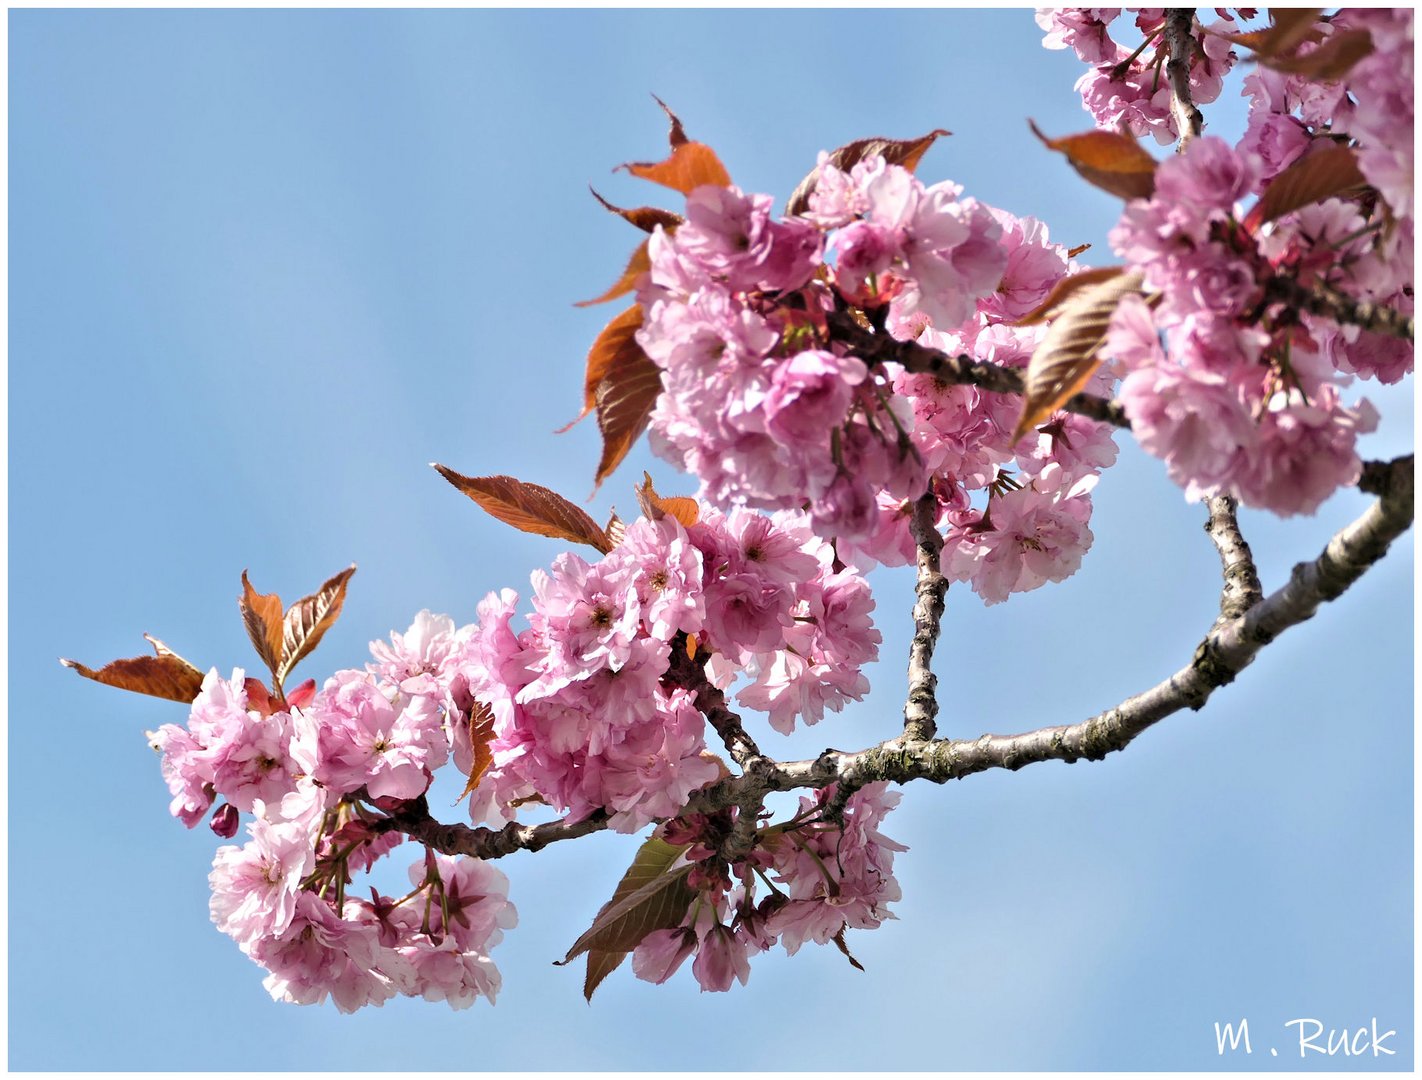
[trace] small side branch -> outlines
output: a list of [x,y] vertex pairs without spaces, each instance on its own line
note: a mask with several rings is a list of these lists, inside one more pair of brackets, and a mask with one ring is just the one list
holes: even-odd
[[[736,804],[745,822],[728,841],[724,855],[733,858],[751,850],[756,818],[768,792],[824,787],[836,782],[856,789],[880,779],[900,783],[922,779],[942,783],[995,768],[1014,770],[1033,762],[1095,760],[1122,749],[1147,728],[1183,708],[1200,709],[1216,688],[1229,684],[1279,633],[1312,617],[1322,603],[1338,597],[1385,555],[1391,543],[1413,524],[1414,460],[1411,454],[1390,462],[1366,464],[1360,487],[1380,497],[1362,516],[1336,534],[1317,558],[1296,566],[1288,584],[1253,605],[1244,614],[1214,626],[1196,651],[1191,663],[1155,686],[1086,721],[1010,735],[985,734],[973,740],[933,739],[915,743],[902,736],[855,753],[827,750],[814,759],[780,764],[757,753],[748,738],[743,744],[728,725],[727,713],[739,728],[739,718],[708,696],[708,703],[730,735],[729,745],[753,748],[742,763],[744,773],[712,783],[691,796],[682,813],[712,813]],[[578,822],[558,821],[537,825],[512,823],[498,830],[441,824],[430,817],[423,797],[375,825],[377,832],[397,830],[446,854],[492,859],[605,829],[608,815],[601,810]]]
[[1189,82],[1190,63],[1197,44],[1193,35],[1195,8],[1185,9],[1166,9],[1165,37],[1168,49],[1167,75],[1170,87],[1171,112],[1178,132],[1177,154],[1183,152],[1191,141],[1200,134],[1204,123],[1203,116],[1193,102]]
[[1410,341],[1414,340],[1414,318],[1389,307],[1355,299],[1321,282],[1306,287],[1292,278],[1276,277],[1269,280],[1266,286],[1266,298],[1280,301],[1310,313],[1331,319],[1338,323],[1401,338]]
[[1220,603],[1220,615],[1216,625],[1220,626],[1241,616],[1262,600],[1263,592],[1250,547],[1243,537],[1237,519],[1237,502],[1232,496],[1222,495],[1208,499],[1209,519],[1205,529],[1218,551],[1221,560],[1224,583]]
[[914,631],[909,654],[908,677],[908,695],[904,711],[904,738],[916,742],[932,739],[936,733],[935,719],[939,708],[936,698],[937,679],[932,670],[933,655],[939,635],[948,583],[939,566],[944,540],[936,525],[938,499],[931,489],[915,503],[910,525],[916,545],[917,576],[916,601],[913,611]]
[[724,693],[710,682],[705,673],[704,661],[698,661],[687,653],[686,636],[679,634],[672,643],[672,654],[665,681],[692,691],[697,706],[715,729],[733,760],[744,769],[751,761],[763,757],[754,740],[744,730],[740,716],[727,706]]
[[[1022,373],[1018,369],[977,361],[966,355],[951,356],[913,341],[900,341],[886,334],[865,330],[845,313],[830,313],[828,319],[834,338],[847,344],[855,355],[871,366],[893,361],[912,373],[930,375],[946,384],[971,384],[992,392],[1020,395],[1023,391]],[[1130,424],[1122,407],[1117,401],[1079,392],[1062,406],[1064,410],[1120,428],[1129,428]]]
[[606,828],[609,815],[602,809],[579,821],[561,820],[534,825],[512,822],[499,829],[442,823],[430,816],[426,799],[422,796],[405,804],[404,809],[375,824],[375,832],[399,831],[439,852],[449,855],[465,855],[487,860],[500,858],[521,850],[536,851],[555,842],[577,838]]
[[1382,497],[1362,515],[1334,536],[1317,559],[1295,566],[1290,582],[1235,619],[1212,628],[1188,665],[1153,687],[1086,721],[1013,735],[986,734],[974,740],[937,739],[916,747],[895,739],[853,754],[828,751],[811,761],[788,763],[780,768],[785,781],[795,786],[821,786],[848,775],[860,786],[882,779],[901,783],[922,778],[940,783],[996,768],[1014,770],[1033,762],[1097,760],[1123,748],[1150,726],[1181,709],[1201,709],[1216,688],[1228,684],[1270,642],[1288,628],[1311,618],[1321,604],[1336,598],[1384,556],[1391,543],[1411,526],[1413,520],[1414,458],[1410,455],[1385,464],[1369,464],[1364,482]]

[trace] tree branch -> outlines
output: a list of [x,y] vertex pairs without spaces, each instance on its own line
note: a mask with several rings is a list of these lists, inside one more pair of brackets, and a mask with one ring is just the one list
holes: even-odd
[[1220,614],[1216,627],[1239,617],[1262,600],[1263,592],[1250,547],[1243,537],[1237,521],[1237,501],[1233,496],[1224,495],[1208,498],[1209,519],[1205,527],[1220,556],[1224,581],[1220,604]]
[[917,577],[916,602],[913,610],[914,632],[910,649],[908,671],[908,695],[904,711],[904,738],[916,742],[930,740],[936,735],[935,718],[939,708],[936,698],[937,679],[932,670],[933,653],[940,633],[940,625],[948,583],[939,566],[944,540],[937,527],[938,499],[931,489],[915,503],[910,525],[916,544]]
[[1166,9],[1165,37],[1169,53],[1167,72],[1170,88],[1171,111],[1178,131],[1177,153],[1182,153],[1191,141],[1200,134],[1204,123],[1203,116],[1192,100],[1189,82],[1190,61],[1197,44],[1193,35],[1195,8],[1185,9]]
[[1097,760],[1123,748],[1148,727],[1183,708],[1199,710],[1218,687],[1228,684],[1264,647],[1286,629],[1310,618],[1322,603],[1336,598],[1384,555],[1392,541],[1408,529],[1413,521],[1413,455],[1364,470],[1370,487],[1383,496],[1358,519],[1335,535],[1317,559],[1295,566],[1290,582],[1232,621],[1214,626],[1196,651],[1191,663],[1159,684],[1086,721],[1008,736],[987,734],[973,740],[935,740],[914,748],[896,739],[851,755],[828,750],[817,759],[782,765],[784,776],[796,786],[821,786],[841,776],[851,776],[859,786],[879,780],[902,782],[921,778],[940,783],[994,768],[1016,769],[1041,760]]
[[[993,392],[1020,395],[1023,391],[1022,374],[1018,369],[977,361],[966,355],[952,356],[914,341],[900,341],[884,333],[874,333],[861,327],[845,313],[831,311],[827,318],[836,340],[846,343],[855,355],[870,365],[892,362],[900,364],[909,372],[930,375],[947,384],[971,384]],[[1116,401],[1079,392],[1062,406],[1064,410],[1121,428],[1129,428],[1130,424],[1121,405]]]
[[[1038,761],[1098,760],[1123,748],[1148,727],[1184,708],[1199,710],[1218,687],[1229,684],[1279,633],[1312,617],[1322,603],[1337,598],[1385,554],[1391,543],[1413,523],[1414,459],[1411,454],[1388,463],[1366,463],[1360,488],[1381,497],[1363,515],[1336,534],[1316,559],[1295,566],[1290,582],[1235,618],[1215,624],[1198,647],[1190,664],[1155,686],[1085,721],[1012,735],[985,734],[973,740],[934,739],[916,743],[902,736],[855,753],[827,750],[813,760],[778,763],[758,754],[745,760],[745,773],[710,784],[692,795],[682,813],[712,813],[733,805],[741,806],[753,842],[754,814],[746,815],[746,806],[761,807],[766,793],[839,783],[857,788],[881,780],[903,783],[920,778],[940,783],[996,768],[1014,770]],[[423,796],[374,826],[377,833],[397,829],[443,853],[491,859],[605,829],[607,813],[600,810],[580,822],[558,821],[532,826],[512,823],[499,830],[442,824],[431,819]],[[733,837],[727,851],[738,849],[745,839]]]
[[1355,299],[1321,282],[1306,287],[1292,278],[1279,276],[1272,278],[1266,283],[1265,292],[1266,300],[1276,300],[1342,324],[1351,325],[1366,330],[1398,337],[1410,341],[1414,340],[1414,318],[1390,307]]
[[739,715],[727,706],[724,693],[710,682],[705,673],[704,658],[699,662],[687,653],[685,634],[678,634],[672,642],[670,663],[664,678],[670,684],[683,687],[693,694],[697,708],[703,713],[721,738],[732,759],[744,769],[751,760],[763,757],[756,743],[745,731]]

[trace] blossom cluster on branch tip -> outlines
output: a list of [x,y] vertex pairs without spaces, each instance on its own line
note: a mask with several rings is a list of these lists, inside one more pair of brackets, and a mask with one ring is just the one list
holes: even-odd
[[[517,635],[510,626],[517,598],[509,589],[485,599],[454,694],[455,706],[489,705],[495,714],[490,767],[470,800],[474,820],[511,820],[521,800],[536,796],[576,818],[605,807],[612,827],[629,833],[678,812],[691,792],[720,776],[720,765],[705,752],[706,718],[697,703],[696,686],[678,685],[669,671],[673,650],[684,650],[704,668],[706,684],[728,689],[740,673],[750,681],[735,696],[742,706],[767,712],[772,728],[788,733],[798,720],[811,725],[869,690],[861,667],[876,658],[880,636],[871,621],[873,603],[866,581],[851,567],[836,569],[832,546],[812,533],[804,513],[781,512],[769,517],[738,508],[725,515],[709,508],[689,527],[668,516],[631,524],[616,547],[593,565],[570,553],[556,559],[549,573],[535,571],[532,626]],[[456,762],[465,768],[467,750],[456,742]]]
[[[939,501],[938,526],[949,534],[942,570],[953,580],[967,581],[989,603],[1073,573],[1090,542],[1090,490],[1117,453],[1107,425],[1063,412],[1013,445],[1020,400],[971,386],[951,386],[892,362],[870,362],[836,339],[828,319],[849,309],[873,314],[881,334],[1006,366],[1023,367],[1045,332],[1040,324],[1018,325],[1076,265],[1040,222],[983,205],[949,182],[926,186],[904,167],[871,154],[844,171],[822,154],[804,218],[773,221],[770,198],[707,185],[688,195],[686,221],[673,231],[658,228],[649,245],[651,268],[638,292],[644,318],[637,342],[662,372],[663,391],[651,416],[653,449],[700,478],[700,497],[723,507],[740,504],[771,510],[807,507],[815,530],[834,539],[839,556],[863,568],[911,562],[915,545],[907,524],[913,502],[931,489]],[[1105,393],[1111,381],[1103,375],[1090,388]]]
[[[466,1007],[481,996],[493,1001],[501,980],[488,952],[517,920],[502,872],[476,859],[423,855],[409,870],[414,889],[396,899],[370,888],[370,899],[347,894],[353,870],[368,870],[404,840],[400,832],[376,827],[390,809],[422,794],[450,752],[437,664],[415,668],[410,661],[427,661],[395,636],[395,648],[377,647],[376,671],[340,671],[321,690],[275,710],[264,688],[238,668],[229,681],[210,671],[185,726],[165,725],[151,736],[174,798],[171,811],[192,828],[218,798],[228,800],[214,811],[210,825],[220,836],[235,836],[240,812],[252,814],[247,844],[218,848],[210,877],[212,921],[269,973],[265,985],[276,999],[307,1005],[330,999],[344,1012],[404,994]],[[447,621],[422,614],[404,641],[440,644]]]
[[[533,611],[522,633],[510,626],[518,599],[511,589],[491,594],[479,605],[479,622],[465,627],[423,611],[407,632],[371,645],[374,662],[279,703],[239,669],[229,680],[209,672],[185,726],[165,725],[151,736],[173,795],[172,813],[193,828],[213,809],[211,828],[228,838],[237,832],[240,813],[252,814],[247,845],[220,848],[211,877],[213,921],[270,973],[267,986],[280,999],[306,1004],[330,997],[345,1011],[405,993],[462,1007],[498,991],[499,976],[487,953],[514,919],[503,875],[476,859],[426,856],[410,870],[415,888],[403,898],[347,895],[354,870],[368,871],[404,839],[397,814],[427,792],[436,771],[449,762],[471,779],[471,819],[512,822],[528,802],[552,806],[573,822],[605,810],[612,828],[628,833],[679,814],[693,792],[727,774],[705,745],[707,719],[698,695],[720,694],[740,678],[739,704],[766,712],[772,728],[788,733],[798,721],[811,725],[869,690],[861,667],[878,656],[869,588],[858,570],[841,565],[800,513],[706,510],[687,527],[669,515],[626,525],[616,546],[595,564],[568,553],[533,575]],[[694,661],[673,670],[674,648]]]
[[[1181,134],[1171,107],[1171,87],[1165,70],[1169,55],[1166,27],[1168,9],[1135,9],[1129,12],[1134,17],[1126,35],[1139,34],[1141,43],[1131,48],[1112,39],[1111,25],[1125,9],[1038,8],[1037,23],[1045,31],[1044,46],[1051,49],[1072,48],[1081,60],[1093,67],[1075,83],[1084,105],[1101,128],[1126,130],[1136,136],[1152,135],[1158,144],[1172,144]],[[1219,17],[1206,26],[1195,20],[1192,35],[1195,42],[1188,59],[1188,85],[1193,102],[1205,105],[1218,99],[1225,77],[1238,59],[1227,36],[1239,29],[1228,9],[1215,9]],[[1252,19],[1258,9],[1234,9],[1242,20]]]
[[[800,800],[799,812],[787,824],[760,829],[756,846],[746,858],[689,876],[695,895],[678,927],[650,932],[633,950],[633,969],[638,978],[655,983],[665,982],[692,956],[692,972],[703,991],[726,991],[736,981],[747,983],[751,957],[770,950],[777,942],[791,956],[806,942],[844,944],[845,929],[873,929],[895,916],[887,906],[902,896],[893,872],[894,853],[907,849],[878,831],[885,815],[899,803],[900,795],[878,782],[860,789],[847,799],[841,823],[826,821],[822,813],[835,797],[834,784]],[[688,845],[683,858],[709,857],[734,824],[736,808],[715,816],[695,815],[670,821],[661,833],[667,840]]]
[[[1344,402],[1351,375],[1394,383],[1413,369],[1412,341],[1346,322],[1341,313],[1300,310],[1297,293],[1320,292],[1410,315],[1413,311],[1412,128],[1412,19],[1406,12],[1347,11],[1321,24],[1320,40],[1300,46],[1305,58],[1337,34],[1367,27],[1374,49],[1343,79],[1321,82],[1261,67],[1244,80],[1251,103],[1249,128],[1237,147],[1207,134],[1156,168],[1153,196],[1130,201],[1110,240],[1118,255],[1142,273],[1151,303],[1127,297],[1115,312],[1106,351],[1123,380],[1118,394],[1142,447],[1165,461],[1171,477],[1193,498],[1225,493],[1283,515],[1311,513],[1339,487],[1355,484],[1362,470],[1356,438],[1376,428],[1377,414],[1367,400]],[[1346,167],[1345,135],[1354,135],[1357,167],[1377,191],[1371,199],[1328,197],[1275,216],[1264,214],[1273,183],[1292,184],[1313,157],[1314,176]],[[1087,26],[1104,25],[1110,18],[1076,11],[1043,16],[1060,40],[1081,42]]]

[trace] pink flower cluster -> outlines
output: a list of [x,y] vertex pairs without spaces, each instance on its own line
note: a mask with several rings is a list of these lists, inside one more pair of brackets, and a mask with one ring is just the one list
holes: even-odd
[[1258,158],[1261,180],[1267,182],[1311,149],[1334,146],[1340,133],[1356,139],[1358,163],[1365,178],[1377,189],[1396,217],[1411,220],[1413,212],[1413,121],[1414,107],[1413,14],[1409,8],[1347,9],[1317,24],[1321,40],[1302,42],[1297,53],[1304,58],[1326,46],[1335,35],[1366,30],[1372,49],[1340,80],[1322,81],[1260,68],[1244,80],[1244,92],[1250,99],[1249,124],[1239,150]]
[[[970,385],[946,385],[927,375],[899,374],[893,386],[913,410],[913,444],[932,475],[939,506],[938,525],[945,537],[941,569],[950,580],[967,582],[988,605],[1074,574],[1093,539],[1089,526],[1092,492],[1102,470],[1114,463],[1117,452],[1109,426],[1061,411],[1013,446],[1011,436],[1022,407],[1019,397],[992,393]],[[1017,321],[1037,307],[1064,276],[1078,269],[1064,248],[1051,242],[1045,224],[994,209],[1007,265],[994,291],[979,300],[972,315],[951,328],[924,327],[913,315],[889,317],[889,331],[945,352],[1008,367],[1024,367],[1046,331],[1042,324],[1017,325]],[[890,524],[908,513],[908,505],[882,502],[881,535],[900,547],[870,549],[884,563],[911,559],[912,548]],[[1113,379],[1103,372],[1087,387],[1092,393],[1109,394]],[[986,494],[986,504],[975,508],[970,502],[975,493]]]
[[[893,874],[893,854],[907,849],[878,831],[884,817],[899,802],[900,795],[878,782],[855,792],[846,803],[842,828],[821,820],[820,813],[834,794],[833,786],[801,799],[800,810],[791,823],[760,829],[756,849],[724,875],[693,872],[689,880],[698,890],[679,928],[651,932],[633,951],[633,972],[640,978],[660,985],[672,976],[693,955],[692,971],[702,990],[724,992],[737,980],[743,985],[748,981],[751,957],[772,948],[778,941],[790,956],[809,940],[821,945],[839,939],[846,929],[872,929],[895,917],[887,905],[902,896]],[[691,844],[684,858],[694,860],[709,856],[708,838],[728,831],[735,813],[729,810],[717,821],[700,818],[670,821],[662,832],[669,842]],[[757,871],[776,881],[759,901],[755,899]]]
[[[476,701],[493,710],[492,764],[470,800],[474,820],[512,819],[519,801],[536,795],[575,819],[605,807],[613,827],[627,833],[678,812],[691,792],[718,778],[721,767],[705,750],[705,717],[697,704],[696,691],[670,672],[675,649],[725,687],[741,671],[751,679],[737,696],[741,704],[768,712],[772,726],[788,733],[797,718],[811,724],[869,689],[860,667],[876,657],[880,634],[872,627],[870,589],[854,570],[835,570],[832,548],[809,530],[804,514],[761,515],[738,507],[725,516],[709,508],[688,528],[669,516],[631,524],[616,547],[595,564],[568,553],[533,575],[534,607],[529,629],[516,634],[510,625],[518,602],[512,590],[490,595],[479,606],[480,619],[465,652],[455,697],[456,708],[472,709]],[[474,757],[471,745],[456,741],[455,760],[465,770]]]
[[507,899],[507,880],[500,871],[475,859],[426,856],[411,867],[412,892],[396,900],[371,889],[370,901],[344,898],[349,850],[370,836],[367,821],[344,806],[333,812],[322,809],[326,797],[314,783],[306,781],[278,806],[259,808],[246,845],[219,848],[210,877],[212,921],[269,973],[264,983],[275,999],[298,1004],[318,1004],[329,998],[345,1013],[401,994],[446,1001],[454,1008],[465,1008],[480,996],[494,1001],[501,979],[488,953],[517,918]]
[[[1173,142],[1179,136],[1171,110],[1169,82],[1164,68],[1169,56],[1164,34],[1166,9],[1134,9],[1134,26],[1144,37],[1140,47],[1129,49],[1111,39],[1109,27],[1123,9],[1072,9],[1038,8],[1037,23],[1045,31],[1044,46],[1050,49],[1072,48],[1092,68],[1079,79],[1075,87],[1099,128],[1129,131],[1138,137],[1150,133],[1161,145]],[[1222,17],[1205,27],[1195,21],[1192,35],[1200,46],[1192,53],[1188,78],[1193,100],[1200,105],[1218,99],[1224,78],[1237,58],[1224,34],[1237,32],[1236,22],[1222,9],[1215,9]],[[1237,9],[1245,19],[1253,16],[1254,9]]]
[[663,372],[663,392],[652,416],[651,443],[657,452],[700,478],[702,497],[722,507],[738,503],[769,510],[798,508],[808,501],[817,529],[828,536],[862,537],[877,524],[876,493],[886,492],[901,501],[922,495],[928,478],[906,438],[907,411],[889,399],[890,375],[827,343],[824,320],[839,300],[862,305],[888,305],[938,324],[954,325],[972,313],[974,300],[994,289],[1005,264],[993,215],[950,183],[926,187],[908,171],[874,156],[845,173],[822,159],[807,218],[771,222],[769,196],[748,196],[733,188],[701,187],[688,196],[686,221],[672,233],[658,229],[649,246],[651,270],[638,294],[645,316],[637,341]]
[[1110,239],[1117,251],[1144,274],[1146,287],[1159,297],[1153,310],[1138,299],[1121,305],[1113,320],[1108,350],[1126,374],[1119,394],[1142,446],[1165,461],[1171,475],[1194,498],[1225,492],[1283,515],[1311,512],[1339,486],[1356,482],[1360,469],[1355,438],[1375,427],[1376,413],[1365,400],[1351,407],[1342,402],[1340,369],[1393,374],[1410,367],[1410,345],[1405,354],[1270,299],[1262,284],[1279,271],[1305,286],[1320,281],[1341,290],[1372,280],[1387,290],[1399,285],[1354,205],[1335,199],[1294,212],[1256,234],[1244,225],[1236,205],[1256,188],[1258,160],[1208,136],[1158,167],[1154,197],[1130,202]]
[[[1050,242],[1044,225],[982,205],[948,182],[926,186],[905,169],[872,154],[845,172],[822,154],[804,219],[770,222],[769,199],[711,186],[691,192],[685,223],[671,233],[658,229],[649,245],[652,267],[639,293],[645,319],[637,341],[663,372],[663,389],[652,417],[652,446],[701,480],[701,496],[722,507],[741,503],[771,509],[808,506],[815,531],[835,540],[838,555],[863,569],[912,561],[914,542],[908,526],[912,503],[931,488],[940,499],[939,525],[950,532],[944,572],[972,584],[989,603],[1073,573],[1089,543],[1090,489],[1116,452],[1107,427],[1061,413],[1016,447],[1009,444],[1021,400],[906,372],[894,362],[868,363],[835,337],[829,320],[850,308],[875,313],[879,332],[998,364],[1024,366],[1044,331],[1017,325],[1073,267],[1064,248]],[[991,507],[971,508],[971,492],[990,492]],[[799,650],[789,650],[783,664],[804,667]]]
[[456,673],[454,662],[473,628],[457,631],[450,619],[425,612],[388,644],[374,642],[371,671],[340,671],[317,693],[312,682],[278,699],[239,669],[226,681],[215,670],[206,677],[186,726],[166,725],[150,735],[173,796],[172,813],[193,828],[218,797],[228,800],[212,817],[212,829],[227,838],[236,835],[240,812],[253,815],[246,845],[219,848],[210,877],[212,921],[270,974],[265,985],[280,1000],[306,1004],[332,999],[345,1012],[404,993],[465,1008],[481,995],[493,1000],[500,978],[487,952],[515,920],[502,873],[473,859],[426,858],[411,871],[416,889],[397,901],[372,890],[370,902],[345,898],[352,869],[368,870],[403,839],[401,832],[377,826],[385,812],[423,794],[450,751],[445,705]]

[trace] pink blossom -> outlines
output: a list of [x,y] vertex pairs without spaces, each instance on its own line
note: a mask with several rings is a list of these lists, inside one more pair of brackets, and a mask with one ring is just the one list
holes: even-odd
[[1094,64],[1118,59],[1118,47],[1109,36],[1108,25],[1119,15],[1121,8],[1037,8],[1036,23],[1047,33],[1042,44],[1049,49],[1063,49],[1071,46],[1083,62]]
[[448,615],[434,615],[428,609],[420,611],[405,634],[391,632],[389,644],[373,640],[369,647],[376,662],[370,669],[390,681],[400,684],[404,692],[442,694],[453,674],[455,664],[468,629],[460,632]]
[[742,985],[746,985],[749,975],[748,951],[745,943],[718,921],[713,924],[702,937],[693,966],[693,973],[700,984],[702,991],[724,992],[729,990],[733,981],[738,980]]
[[298,894],[294,916],[286,932],[280,938],[260,937],[253,942],[249,955],[272,973],[263,982],[274,999],[299,1004],[318,1004],[331,997],[341,1012],[351,1012],[367,1004],[381,1005],[397,992],[390,978],[376,969],[378,941],[374,927],[346,921],[312,892]]
[[1166,367],[1143,367],[1126,376],[1118,396],[1131,420],[1133,433],[1144,449],[1165,461],[1172,480],[1187,488],[1187,497],[1193,500],[1223,491],[1249,453],[1256,436],[1254,424],[1239,388],[1225,377],[1205,370]]
[[242,847],[223,846],[216,852],[209,880],[212,891],[210,906],[212,920],[222,932],[234,938],[244,952],[250,952],[255,941],[263,937],[281,937],[292,921],[302,880],[315,868],[315,851],[312,824],[298,813],[290,820],[280,817],[281,808],[273,805],[271,818],[264,803],[256,803],[257,818],[247,828],[253,839]]
[[[896,918],[887,905],[902,896],[892,872],[894,853],[906,849],[878,831],[883,818],[899,801],[899,792],[888,792],[886,783],[871,784],[852,795],[845,808],[845,828],[802,831],[799,845],[784,837],[774,851],[774,870],[788,888],[789,901],[769,915],[764,931],[771,936],[778,936],[787,953],[793,955],[806,940],[824,944],[845,928],[877,928],[884,920]],[[811,798],[801,798],[801,813],[823,804],[833,793],[832,785]]]
[[689,926],[674,929],[653,931],[641,940],[634,949],[632,961],[634,974],[640,979],[657,984],[665,983],[679,968],[686,958],[696,950],[699,940],[695,930]]
[[793,290],[808,282],[820,255],[820,231],[803,222],[771,222],[772,198],[767,195],[744,195],[738,188],[707,185],[694,189],[687,198],[686,221],[677,231],[677,249],[699,262],[708,273],[724,280],[731,290],[746,291],[757,289]]
[[1242,501],[1268,509],[1283,516],[1312,513],[1338,487],[1356,484],[1362,468],[1355,447],[1357,435],[1375,430],[1378,414],[1365,399],[1352,408],[1342,406],[1336,386],[1324,385],[1314,390],[1307,404],[1293,395],[1278,394],[1270,403],[1246,468],[1234,476]]
[[1091,512],[1090,491],[1097,478],[1094,474],[1076,480],[1068,487],[1060,486],[1065,476],[1060,466],[1054,462],[1047,465],[1032,484],[993,498],[986,517],[954,524],[947,535],[942,557],[942,572],[952,580],[969,581],[974,591],[989,605],[1004,601],[1012,593],[1032,590],[1049,581],[1061,581],[1075,572],[1094,537],[1087,525]]
[[689,540],[683,527],[673,517],[665,516],[657,521],[642,519],[627,527],[623,540],[608,558],[617,560],[631,569],[643,626],[646,632],[659,640],[670,641],[678,631],[696,632],[701,629],[704,617],[702,552]]
[[816,350],[799,353],[777,368],[771,390],[764,403],[767,433],[783,446],[792,447],[803,444],[828,444],[829,432],[843,423],[856,387],[868,377],[864,363],[853,357],[842,357]]
[[407,698],[392,687],[388,696],[368,673],[358,671],[344,671],[328,680],[310,710],[319,727],[315,779],[337,792],[351,792],[364,786],[372,797],[415,798],[427,788],[432,771],[445,763],[449,744],[443,731],[440,709],[433,699],[420,695]]
[[1057,282],[1066,275],[1068,267],[1066,248],[1050,242],[1047,226],[1031,217],[1019,218],[1005,211],[989,208],[989,212],[1002,228],[1001,244],[1006,254],[1006,265],[994,290],[978,302],[978,311],[992,318],[1009,321],[1021,318],[1039,305]]

